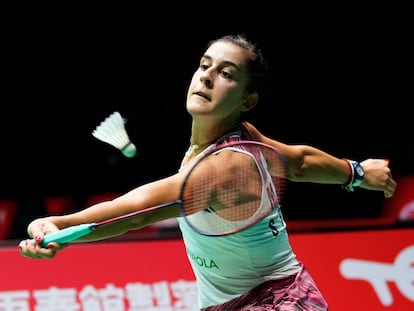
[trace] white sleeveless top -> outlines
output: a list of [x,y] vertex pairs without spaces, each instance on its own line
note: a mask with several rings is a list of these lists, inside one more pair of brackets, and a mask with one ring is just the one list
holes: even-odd
[[[183,218],[177,218],[181,230],[188,257],[195,275],[198,288],[198,296],[200,308],[221,304],[246,292],[265,281],[284,277],[296,273],[299,268],[299,263],[290,245],[283,216],[278,204],[271,213],[263,219],[249,228],[233,234],[222,236],[208,236],[200,234],[193,230]],[[242,127],[240,131],[229,135],[225,140],[241,140],[244,133]],[[200,217],[200,221],[205,217],[220,217],[215,214],[202,211],[189,217]],[[274,204],[266,191],[262,191],[262,204]],[[272,197],[278,196],[274,193]]]

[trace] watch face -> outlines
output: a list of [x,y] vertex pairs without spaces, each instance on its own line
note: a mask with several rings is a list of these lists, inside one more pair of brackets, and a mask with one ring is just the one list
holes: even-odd
[[358,175],[363,176],[364,174],[364,173],[363,169],[359,166],[358,167],[357,165],[356,170],[358,174]]

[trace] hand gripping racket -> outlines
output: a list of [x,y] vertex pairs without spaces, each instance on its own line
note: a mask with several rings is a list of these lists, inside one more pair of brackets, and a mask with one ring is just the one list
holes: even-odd
[[238,140],[212,146],[200,154],[196,162],[190,167],[182,185],[180,196],[177,200],[96,223],[81,224],[63,229],[44,236],[42,246],[47,247],[48,243],[55,242],[61,244],[68,243],[88,234],[97,228],[104,225],[173,205],[178,205],[181,215],[192,229],[201,234],[211,236],[220,236],[235,233],[249,227],[264,218],[275,208],[279,206],[285,185],[286,161],[280,152],[275,148],[262,142],[243,140]]

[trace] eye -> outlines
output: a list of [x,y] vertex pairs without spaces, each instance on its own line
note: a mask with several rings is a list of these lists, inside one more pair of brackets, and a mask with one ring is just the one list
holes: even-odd
[[200,64],[200,69],[203,71],[207,70],[209,66],[205,64]]
[[227,79],[231,79],[232,78],[232,74],[231,73],[224,70],[221,70],[220,73],[223,77]]

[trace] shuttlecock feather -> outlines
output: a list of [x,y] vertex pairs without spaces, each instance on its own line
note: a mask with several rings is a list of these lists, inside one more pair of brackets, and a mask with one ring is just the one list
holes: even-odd
[[119,112],[115,111],[103,121],[98,125],[92,133],[94,137],[104,142],[109,144],[118,149],[128,158],[134,157],[136,153],[136,146],[131,142],[129,137],[126,131],[125,126],[126,121]]

